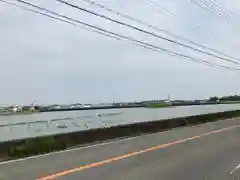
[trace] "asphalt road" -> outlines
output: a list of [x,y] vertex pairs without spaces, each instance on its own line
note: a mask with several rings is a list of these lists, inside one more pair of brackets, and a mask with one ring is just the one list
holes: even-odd
[[0,180],[48,180],[52,179],[67,180],[227,180],[240,179],[240,119],[231,119],[192,127],[178,128],[165,132],[139,136],[139,137],[105,143],[58,153],[6,163],[0,163]]

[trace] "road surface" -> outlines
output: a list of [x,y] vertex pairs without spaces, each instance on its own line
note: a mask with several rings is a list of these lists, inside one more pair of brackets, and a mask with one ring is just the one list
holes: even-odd
[[0,179],[3,180],[49,180],[53,179],[62,180],[231,180],[240,178],[240,119],[233,119],[204,124],[193,127],[178,128],[165,132],[156,133],[123,140],[118,140],[106,143],[51,154],[5,163],[0,163]]

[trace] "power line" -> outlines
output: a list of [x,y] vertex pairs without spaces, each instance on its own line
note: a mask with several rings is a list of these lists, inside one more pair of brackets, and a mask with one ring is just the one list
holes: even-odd
[[42,15],[49,17],[53,19],[61,21],[65,23],[70,24],[74,26],[76,26],[76,24],[72,23],[72,22],[61,19],[47,14],[34,10],[29,8],[18,5],[14,3],[9,2],[4,0],[0,0],[2,2],[10,5],[15,6],[22,9],[36,13]]
[[[136,44],[148,49],[158,52],[164,52],[171,56],[175,56],[179,58],[184,59],[190,60],[195,62],[200,63],[213,67],[219,68],[223,68],[227,70],[235,71],[239,71],[240,69],[238,68],[231,67],[222,65],[215,63],[210,62],[200,59],[196,58],[186,55],[179,53],[154,45],[141,41],[130,38],[126,36],[120,35],[116,33],[109,31],[103,29],[93,25],[86,23],[80,21],[67,16],[63,15],[60,14],[41,7],[27,2],[29,5],[30,6],[37,8],[56,15],[66,18],[70,20],[78,23],[92,29],[97,30],[96,32],[98,33],[98,31],[105,32],[101,34],[101,35],[105,35],[104,33],[108,33],[112,35],[116,36],[124,40],[128,40]],[[43,13],[41,15],[45,16],[47,15]],[[51,16],[47,16],[47,17],[52,18]],[[3,2],[4,2],[4,0],[0,0]],[[111,38],[113,37],[109,36],[107,36]],[[28,10],[26,7],[25,10]]]
[[17,7],[21,9],[36,13],[37,14],[39,14],[53,19],[56,20],[72,25],[76,27],[79,27],[83,29],[98,33],[102,34],[106,36],[108,36],[112,38],[116,38],[117,40],[121,40],[116,37],[106,34],[103,33],[99,31],[94,30],[78,24],[76,24],[72,22],[59,18],[49,15],[45,13],[43,13],[39,11],[28,8],[14,3],[8,1],[2,0],[0,0],[0,2],[1,2]]
[[221,20],[227,20],[230,24],[230,22],[237,23],[239,23],[235,20],[237,19],[234,14],[233,16],[230,12],[230,11],[227,10],[222,7],[219,6],[216,2],[209,0],[208,1],[204,0],[200,0],[200,3],[202,3],[206,6],[207,6],[210,11],[214,12],[213,14],[220,17],[221,18],[223,19]]
[[[83,25],[87,25],[85,24],[80,23],[80,21],[76,21],[76,20],[67,16],[62,15],[52,11],[46,9],[39,6],[37,6],[27,2],[23,4],[26,4],[39,9],[47,12],[51,14],[57,15],[58,16],[70,20],[74,21],[80,24],[71,23],[73,22],[68,21],[58,18],[55,17],[39,11],[35,10],[13,3],[4,0],[0,0],[0,2],[2,2],[19,8],[25,10],[33,12],[37,14],[38,14],[51,18],[55,20],[59,20],[60,21],[74,26],[77,27],[77,26],[82,28],[86,30],[92,31],[93,32],[98,33],[105,36],[118,40],[122,40],[121,37],[117,37],[112,35],[107,34],[107,31],[100,31],[102,29],[99,29],[99,31],[94,29],[90,27],[90,28]],[[153,50],[150,47],[147,49]],[[138,45],[142,45],[138,44],[135,44]],[[143,47],[145,47],[145,46],[141,46]]]
[[229,16],[233,19],[237,20],[238,22],[239,18],[235,15],[237,14],[235,14],[229,10],[224,7],[220,6],[222,5],[217,4],[215,0],[209,0],[209,4],[210,3],[215,7],[219,9],[220,11]]
[[192,3],[199,7],[203,10],[211,14],[215,17],[226,22],[235,26],[238,28],[240,28],[240,24],[234,19],[228,15],[227,15],[218,8],[220,7],[216,6],[210,2],[203,0],[190,0]]
[[230,15],[239,22],[239,16],[235,14],[235,13],[224,7],[218,4],[217,4],[215,0],[210,0],[210,2],[211,2],[216,6],[217,6],[223,10]]
[[192,50],[195,51],[202,53],[206,55],[208,55],[219,59],[230,62],[237,64],[239,64],[238,62],[213,54],[209,52],[204,51],[185,44],[179,42],[159,35],[143,29],[141,29],[137,27],[126,23],[112,18],[106,16],[89,10],[85,8],[80,7],[74,4],[61,0],[55,0],[57,1],[71,7],[79,10],[90,14],[96,16],[110,21],[121,25],[124,26],[128,27],[137,31],[140,32],[153,36],[160,39],[165,40],[171,43],[179,45]]
[[236,23],[236,22],[232,16],[231,16],[216,4],[215,4],[211,1],[207,0],[207,1],[205,0],[200,1],[205,4],[209,9],[216,13],[217,16],[219,16],[224,19],[228,21],[229,22]]
[[160,14],[163,14],[173,18],[176,20],[181,22],[202,33],[203,33],[208,36],[232,45],[239,45],[232,41],[225,39],[224,38],[224,37],[217,36],[217,35],[210,32],[206,30],[200,26],[188,20],[181,18],[183,17],[177,16],[177,15],[162,7],[157,4],[157,3],[150,0],[135,0],[150,8],[156,12]]
[[205,0],[201,1],[202,0],[198,1],[192,0],[190,1],[192,2],[199,7],[205,11],[210,13],[211,14],[215,17],[221,20],[223,20],[229,23],[233,20],[230,17],[226,16],[226,14],[224,12],[220,11],[219,10],[217,6],[212,6],[214,5],[210,3],[212,2],[204,1]]
[[91,0],[82,0],[84,1],[95,6],[108,11],[119,16],[133,21],[148,27],[160,32],[164,33],[178,39],[180,39],[193,45],[209,50],[215,53],[220,54],[229,58],[234,59],[238,61],[240,61],[240,59],[238,58],[236,58],[226,54],[226,53],[221,52],[206,46],[193,41],[183,37],[175,34],[167,30],[159,28],[158,27],[151,24],[149,24],[143,21],[126,14],[124,14],[118,11],[114,10],[99,3],[97,3]]

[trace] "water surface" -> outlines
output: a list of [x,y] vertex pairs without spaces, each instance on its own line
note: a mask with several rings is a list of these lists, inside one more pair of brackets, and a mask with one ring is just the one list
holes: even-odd
[[53,112],[39,113],[27,115],[0,116],[0,141],[4,141],[28,137],[42,136],[42,135],[62,133],[66,132],[79,131],[87,129],[92,129],[102,127],[107,127],[146,121],[159,120],[195,115],[234,110],[240,109],[240,104],[227,104],[223,105],[212,105],[190,106],[184,106],[164,108],[140,108],[118,109],[90,110],[73,111],[63,112]]

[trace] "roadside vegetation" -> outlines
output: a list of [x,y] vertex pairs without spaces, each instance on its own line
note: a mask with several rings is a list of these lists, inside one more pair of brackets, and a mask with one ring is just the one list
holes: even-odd
[[58,150],[63,149],[65,149],[65,147],[59,143],[57,143],[57,142],[53,136],[48,136],[50,137],[44,137],[29,139],[23,141],[22,143],[18,144],[17,143],[10,147],[8,153],[9,157],[16,158],[24,157],[34,155],[42,154],[47,153]]
[[223,97],[218,96],[214,96],[210,97],[208,101],[214,102],[221,101],[240,101],[240,96],[238,95],[233,95],[229,96],[221,96]]
[[172,107],[170,106],[172,105],[163,103],[161,104],[152,104],[145,106],[148,108],[163,108]]

